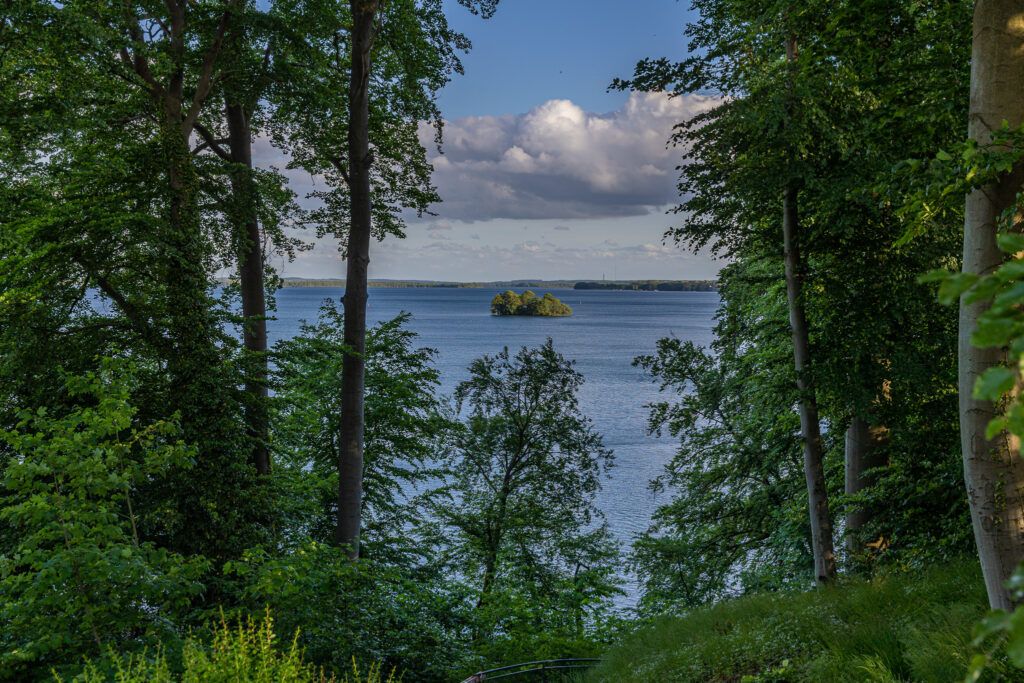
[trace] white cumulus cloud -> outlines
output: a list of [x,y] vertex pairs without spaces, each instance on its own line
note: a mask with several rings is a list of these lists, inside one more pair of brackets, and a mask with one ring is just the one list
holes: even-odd
[[587,112],[569,100],[552,100],[520,115],[469,117],[446,122],[443,147],[440,153],[430,144],[433,130],[423,127],[423,142],[431,151],[435,180],[444,203],[433,209],[443,218],[472,221],[500,218],[533,219],[565,219],[641,215],[677,200],[675,187],[680,151],[666,146],[674,125],[719,103],[717,98],[695,95],[671,98],[661,93],[632,93],[621,109],[604,115]]

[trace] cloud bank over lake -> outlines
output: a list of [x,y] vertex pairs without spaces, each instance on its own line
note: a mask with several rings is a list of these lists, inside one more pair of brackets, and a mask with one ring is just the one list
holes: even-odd
[[681,151],[666,145],[675,124],[714,106],[717,99],[696,95],[671,98],[662,93],[631,93],[622,108],[607,114],[588,113],[569,100],[551,100],[521,115],[467,117],[445,122],[443,147],[440,153],[433,143],[433,129],[424,125],[420,133],[435,169],[434,178],[444,202],[432,209],[445,218],[470,222],[500,218],[523,219],[571,219],[639,216],[676,201],[677,168]]
[[[678,200],[676,185],[683,150],[668,145],[674,125],[714,106],[718,99],[695,95],[672,98],[660,93],[631,93],[619,109],[606,113],[590,113],[568,99],[552,99],[520,114],[463,117],[445,121],[442,149],[438,151],[431,126],[422,125],[420,133],[434,168],[433,179],[443,200],[430,208],[436,216],[408,217],[407,239],[390,239],[372,249],[371,272],[372,277],[474,280],[537,278],[705,279],[715,276],[720,266],[706,255],[695,255],[662,240],[666,229],[681,218],[664,215]],[[345,270],[335,240],[326,237],[291,263],[280,260],[274,264],[291,276],[336,277]],[[257,162],[285,168],[288,158],[262,138],[256,144]],[[323,180],[298,171],[285,171],[299,196],[324,187]]]

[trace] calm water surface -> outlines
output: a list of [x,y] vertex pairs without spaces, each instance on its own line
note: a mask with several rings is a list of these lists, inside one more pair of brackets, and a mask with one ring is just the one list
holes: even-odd
[[[657,387],[630,363],[635,356],[652,352],[658,339],[670,335],[704,345],[711,343],[713,316],[720,300],[716,292],[651,292],[551,290],[574,309],[574,316],[567,318],[492,317],[489,313],[489,303],[499,289],[371,288],[367,313],[371,323],[390,319],[402,312],[412,313],[410,328],[419,334],[421,345],[436,348],[443,393],[451,394],[458,383],[468,377],[467,366],[477,356],[499,352],[506,344],[513,351],[522,346],[538,346],[551,336],[556,350],[574,361],[586,380],[580,395],[580,406],[615,454],[615,464],[598,500],[614,535],[627,547],[637,534],[645,530],[658,500],[646,489],[649,481],[660,473],[675,449],[671,440],[646,435],[647,404],[658,399]],[[276,319],[267,322],[270,342],[296,335],[303,320],[313,321],[324,298],[340,299],[342,288],[293,288],[278,291]]]

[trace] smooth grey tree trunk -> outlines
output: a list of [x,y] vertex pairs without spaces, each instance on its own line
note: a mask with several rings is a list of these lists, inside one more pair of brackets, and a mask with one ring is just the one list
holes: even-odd
[[364,398],[367,283],[371,232],[371,194],[370,171],[372,160],[369,144],[369,83],[374,27],[377,4],[376,0],[350,0],[353,20],[349,96],[348,156],[350,165],[351,221],[347,244],[347,270],[344,300],[344,321],[343,338],[348,349],[343,360],[342,378],[338,506],[335,541],[346,548],[352,561],[358,559],[361,520],[364,434]]
[[[849,495],[856,494],[864,488],[867,482],[864,475],[871,446],[871,438],[868,422],[861,417],[854,416],[846,431],[844,448],[845,480],[845,493]],[[858,534],[868,520],[869,516],[867,510],[862,507],[857,507],[849,512],[846,517],[847,548],[851,556],[858,554],[862,549]]]
[[[810,357],[809,338],[802,292],[803,267],[799,249],[798,191],[794,181],[789,181],[784,191],[783,206],[783,231],[785,274],[799,400],[798,405],[804,456],[804,468],[808,497],[812,548],[816,583],[820,585],[835,579],[836,567],[832,529],[823,464],[823,456],[817,404],[810,373]],[[797,59],[796,38],[792,37],[787,41],[786,52],[787,62],[792,66]]]
[[252,457],[257,472],[262,475],[270,474],[268,395],[267,377],[268,373],[266,311],[264,272],[264,258],[261,236],[254,206],[255,190],[251,175],[252,165],[252,144],[250,124],[244,106],[237,104],[227,104],[226,111],[231,161],[242,168],[234,169],[231,176],[232,190],[239,202],[239,208],[248,207],[244,214],[240,213],[236,219],[242,243],[238,257],[240,288],[243,318],[243,346],[248,353],[245,389],[249,396],[246,418],[248,432],[254,444]]
[[812,547],[816,582],[821,585],[834,579],[836,570],[831,521],[823,465],[823,456],[817,405],[813,387],[809,377],[810,359],[808,332],[802,296],[801,262],[796,237],[799,228],[797,208],[797,190],[789,186],[785,191],[783,228],[787,293],[799,398],[798,407],[803,445],[805,477],[808,495]]
[[[986,425],[997,414],[997,407],[990,402],[973,399],[972,391],[977,377],[990,367],[1006,362],[1001,349],[978,349],[969,342],[980,315],[987,309],[988,302],[967,303],[961,300],[959,328],[959,404],[964,473],[976,543],[991,608],[1010,609],[1014,604],[1004,582],[1024,558],[1024,467],[1018,441],[1006,433],[986,440]],[[1020,125],[1024,114],[1024,0],[977,0],[974,11],[969,126],[969,137],[983,146],[991,141],[991,133],[1007,120],[1012,128]],[[1024,179],[1019,168],[994,183],[971,192],[966,199],[964,233],[963,272],[987,275],[1004,260],[996,244],[997,223],[1001,214],[1013,206]]]
[[[881,449],[888,437],[888,431],[882,427],[871,427],[866,419],[854,415],[846,431],[844,448],[845,482],[845,494],[850,495],[855,494],[870,486],[874,478],[866,473],[872,469],[883,464],[880,457]],[[846,516],[845,525],[847,549],[852,558],[864,552],[865,547],[859,533],[871,519],[873,510],[863,507],[858,507],[850,511]]]

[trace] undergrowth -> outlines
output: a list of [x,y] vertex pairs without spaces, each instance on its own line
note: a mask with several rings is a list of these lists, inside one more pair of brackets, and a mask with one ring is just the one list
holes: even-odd
[[[848,580],[820,590],[749,595],[677,616],[657,618],[632,633],[606,653],[601,664],[588,676],[591,682],[663,681],[686,682],[788,683],[834,681],[893,683],[899,682],[946,683],[963,680],[973,651],[971,643],[973,626],[986,614],[987,601],[977,562],[961,562],[929,570],[865,580]],[[984,680],[1022,680],[997,661]]]

